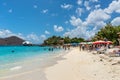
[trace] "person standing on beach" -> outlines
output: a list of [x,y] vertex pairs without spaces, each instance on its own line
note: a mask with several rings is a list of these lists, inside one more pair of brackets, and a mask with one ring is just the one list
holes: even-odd
[[70,45],[66,46],[68,47],[68,50],[70,50]]
[[81,51],[82,45],[81,43],[79,46],[80,51]]
[[84,52],[85,46],[85,45],[82,45],[82,49]]

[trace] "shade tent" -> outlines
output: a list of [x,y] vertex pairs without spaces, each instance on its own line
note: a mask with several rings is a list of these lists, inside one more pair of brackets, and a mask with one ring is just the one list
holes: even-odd
[[112,44],[114,42],[110,41],[106,41],[106,44]]
[[93,44],[93,42],[87,42],[87,44]]
[[82,43],[78,43],[81,44],[88,44],[85,42],[80,42]]
[[93,44],[93,42],[80,42],[82,43],[78,43],[81,44]]
[[100,41],[102,40],[93,42],[93,44],[112,44],[112,41]]
[[112,44],[114,42],[110,41],[105,41],[99,40],[101,41],[89,42],[82,42],[78,44],[84,44],[82,45],[87,44]]
[[100,41],[102,40],[93,42],[93,44],[105,44],[105,41]]

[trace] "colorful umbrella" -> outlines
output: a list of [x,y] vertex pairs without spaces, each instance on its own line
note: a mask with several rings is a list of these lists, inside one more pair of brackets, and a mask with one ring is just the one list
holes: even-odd
[[93,42],[93,44],[106,44],[106,42],[104,41],[100,41],[102,40]]
[[93,42],[93,44],[112,44],[112,41],[100,41],[102,40]]
[[110,41],[106,41],[106,44],[112,44],[114,42]]

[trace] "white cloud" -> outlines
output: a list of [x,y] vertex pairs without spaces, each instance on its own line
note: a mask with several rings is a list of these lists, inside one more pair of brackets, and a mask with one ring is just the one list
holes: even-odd
[[17,36],[23,39],[24,39],[23,35],[20,33],[14,33],[7,29],[0,29],[0,37],[3,38],[11,36]]
[[5,38],[3,37],[7,37],[13,33],[9,30],[2,30],[4,29],[0,30],[0,37]]
[[96,22],[105,21],[111,18],[112,17],[103,11],[105,10],[99,9],[92,11],[88,16],[87,20],[86,18],[88,24],[96,24]]
[[[113,15],[111,15],[113,12],[120,13],[120,0],[115,0],[111,2],[107,8],[102,9],[100,8],[101,6],[100,4],[96,5],[95,4],[95,9],[90,12],[87,17],[84,21],[82,20],[81,19],[81,18],[73,16],[71,17],[69,21],[70,21],[71,25],[76,26],[75,28],[64,33],[64,36],[75,37],[81,37],[86,39],[90,38],[96,34],[100,29],[106,25],[106,21],[107,21],[112,18],[110,17]],[[84,6],[85,6],[87,10],[90,10],[91,9],[90,4],[90,2],[100,2],[97,0],[87,0],[89,1],[84,1]],[[113,19],[112,22],[113,25],[120,25],[120,17],[117,17]]]
[[109,4],[109,7],[105,9],[106,12],[110,14],[114,12],[119,13],[120,13],[120,0],[114,0],[114,2],[113,0],[111,4]]
[[[71,38],[75,37],[79,37],[83,38],[88,39],[95,35],[95,34],[98,30],[95,26],[93,29],[89,30],[88,29],[89,27],[84,25],[80,26],[79,26],[74,29],[68,31],[63,34],[63,36],[69,36]],[[84,21],[83,23],[85,23]]]
[[21,38],[25,40],[27,40],[33,43],[42,43],[46,38],[46,36],[44,35],[39,36],[33,33],[26,35],[21,34],[23,33],[14,33],[11,31],[7,29],[0,29],[0,38],[4,38],[12,36],[16,36]]
[[46,34],[50,34],[50,32],[46,30],[45,33]]
[[61,26],[54,25],[54,31],[59,32],[61,32],[65,29]]
[[78,0],[77,3],[79,5],[83,4],[82,3],[82,0]]
[[89,10],[92,8],[89,6],[89,1],[85,1],[84,4],[84,5],[88,11]]
[[77,15],[80,16],[81,16],[81,15],[83,11],[83,9],[81,8],[77,8],[76,11]]
[[66,9],[70,9],[74,6],[70,4],[63,4],[62,6],[61,4],[61,8]]
[[48,9],[44,9],[43,11],[42,9],[42,13],[44,13],[44,14],[48,12]]
[[72,30],[65,32],[64,36],[77,37],[81,37],[87,39],[91,37],[92,36],[94,36],[97,31],[106,25],[105,22],[106,21],[112,17],[103,11],[105,10],[100,9],[96,9],[96,10],[90,12],[90,14],[88,16],[85,21],[83,21],[79,18],[77,18],[74,16],[71,17],[70,21],[71,25],[75,26],[77,27]]
[[88,1],[94,2],[98,2],[98,0],[90,0]]
[[101,5],[99,4],[97,5],[95,5],[96,10],[97,9],[101,7]]
[[9,9],[8,12],[11,13],[14,11],[11,9]]
[[68,24],[70,22],[66,21],[65,20],[65,24]]
[[37,41],[38,43],[39,39],[39,38],[36,34],[32,33],[28,35],[27,36],[27,40],[33,41]]
[[86,26],[86,22],[84,22],[79,18],[74,17],[76,16],[71,16],[71,17],[70,21],[71,25],[76,26],[75,28],[64,33],[63,36],[68,36],[72,38],[73,37],[81,37],[86,38],[87,37],[86,32],[87,27]]
[[[90,26],[86,25],[88,26],[84,25],[81,25],[83,26],[79,26],[75,28],[64,33],[63,36],[69,36],[71,38],[75,37],[79,37],[83,38],[88,39],[93,36],[94,36],[97,31],[99,30],[97,26],[96,26],[92,29],[91,27],[91,30],[87,30],[90,29]],[[85,23],[87,22],[83,22],[83,24]]]
[[33,8],[38,8],[38,6],[37,5],[33,5]]
[[[108,20],[112,17],[103,11],[105,10],[100,9],[96,9],[98,10],[95,10],[91,12],[90,13],[87,18],[85,22],[86,22],[87,29],[91,29],[90,31],[88,30],[86,30],[86,36],[87,34],[88,33],[95,34],[95,33],[107,24],[104,22]],[[89,35],[88,37],[90,37]],[[93,28],[91,28],[91,27],[92,27]]]
[[40,43],[44,43],[42,42],[46,39],[46,35],[40,35],[40,36],[34,33],[30,33],[32,34],[28,34],[25,38],[25,40],[27,40],[31,42],[36,44]]
[[117,17],[113,19],[111,23],[112,23],[112,25],[116,26],[120,25],[120,17]]
[[76,26],[81,26],[82,24],[82,20],[79,18],[74,17],[76,16],[71,16],[70,22],[72,25],[78,27]]
[[39,36],[33,33],[29,34],[28,34],[26,38],[26,40],[30,41],[34,43],[42,43],[46,38],[46,36],[44,35]]
[[70,38],[77,37],[81,37],[85,38],[86,37],[85,33],[86,31],[85,27],[82,27],[78,26],[78,27],[70,31],[66,32],[65,32],[64,36],[69,36]]
[[[84,5],[87,11],[88,9],[88,11],[91,10],[92,10],[93,6],[93,4],[99,2],[98,0],[85,0],[84,3]],[[96,5],[95,4],[95,8],[99,8],[100,6],[100,4]]]
[[46,39],[46,35],[41,35],[40,38],[41,41],[44,41]]
[[32,34],[28,34],[25,39],[26,40],[27,40],[33,43],[38,43],[36,44],[40,43],[44,43],[42,42],[47,38],[46,35],[39,35],[41,36],[34,34],[36,33],[30,33]]

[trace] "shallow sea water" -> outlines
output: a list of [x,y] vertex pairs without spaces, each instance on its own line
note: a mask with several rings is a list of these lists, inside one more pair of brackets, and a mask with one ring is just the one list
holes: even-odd
[[[31,71],[34,70],[32,71],[39,69],[41,71],[46,67],[57,63],[55,62],[60,59],[61,59],[61,56],[68,52],[66,52],[62,49],[54,49],[54,51],[51,51],[47,50],[51,47],[45,47],[33,46],[29,47],[25,46],[0,46],[0,77],[13,75],[15,74],[19,74]],[[43,74],[42,72],[41,74]]]

